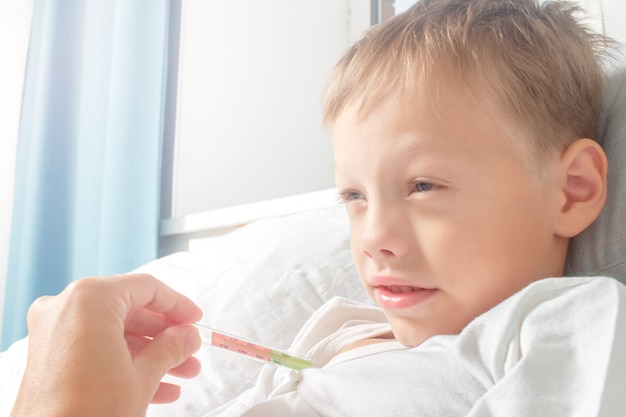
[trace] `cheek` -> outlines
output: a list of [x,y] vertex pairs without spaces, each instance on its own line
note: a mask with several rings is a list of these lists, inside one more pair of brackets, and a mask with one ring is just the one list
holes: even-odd
[[503,279],[520,266],[518,260],[518,236],[514,236],[510,227],[512,219],[503,218],[484,207],[467,207],[466,211],[458,211],[459,215],[449,222],[440,222],[431,229],[429,238],[422,241],[422,246],[428,265],[437,270],[437,275],[454,287],[463,288],[463,292],[472,289],[467,287],[480,287],[492,285],[491,280]]
[[494,222],[473,222],[457,228],[458,232],[452,237],[447,240],[449,267],[454,267],[460,276],[472,275],[478,280],[480,276],[503,275],[517,256],[517,242],[507,229]]
[[495,261],[501,260],[505,261],[507,257],[515,257],[517,249],[535,238],[535,230],[544,227],[544,221],[542,217],[547,209],[532,192],[521,187],[516,191],[511,190],[511,186],[501,184],[499,188],[495,186],[488,190],[484,190],[473,198],[465,198],[462,208],[455,211],[454,230],[450,231],[456,235],[456,249],[462,253],[466,253],[470,256]]
[[358,233],[358,229],[351,221],[351,235],[350,239],[351,253],[352,257],[355,267],[360,279],[363,281],[366,275],[364,270],[366,261],[366,256],[360,248],[360,234]]
[[358,240],[355,237],[353,233],[351,236],[351,252],[354,263],[358,273],[361,275],[363,265],[364,261],[364,255],[359,248]]
[[492,222],[486,222],[465,230],[474,238],[455,245],[447,268],[453,268],[453,271],[448,270],[451,284],[448,288],[472,307],[473,312],[482,312],[496,305],[539,277],[537,265],[541,253],[548,250],[533,230],[533,226],[525,222],[507,226],[505,221],[501,223],[495,220]]

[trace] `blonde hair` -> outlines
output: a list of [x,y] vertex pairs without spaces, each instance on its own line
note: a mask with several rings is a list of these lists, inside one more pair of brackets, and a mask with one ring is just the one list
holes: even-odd
[[418,110],[436,101],[441,87],[445,85],[447,76],[452,76],[466,85],[494,111],[496,117],[503,118],[534,139],[531,151],[540,157],[547,152],[559,151],[578,138],[596,138],[604,85],[604,62],[612,43],[609,39],[589,30],[581,20],[582,11],[578,6],[564,1],[508,0],[421,0],[406,12],[372,28],[339,61],[330,77],[325,97],[323,114],[325,125],[331,125],[348,105],[357,105],[359,117],[365,117],[376,105],[391,98],[408,99]]

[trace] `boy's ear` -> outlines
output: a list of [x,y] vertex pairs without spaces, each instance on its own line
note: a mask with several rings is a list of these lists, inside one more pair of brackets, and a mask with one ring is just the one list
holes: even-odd
[[606,198],[606,190],[607,160],[606,155],[598,143],[590,139],[579,139],[569,146],[561,157],[560,164],[562,195],[562,202],[556,223],[556,234],[562,237],[570,238],[580,233],[592,223],[599,215],[604,205]]

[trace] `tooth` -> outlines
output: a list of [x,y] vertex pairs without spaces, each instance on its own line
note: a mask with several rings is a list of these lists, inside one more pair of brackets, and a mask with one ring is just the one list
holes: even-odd
[[387,287],[392,293],[397,294],[410,292],[415,291],[415,287],[405,286],[394,285]]

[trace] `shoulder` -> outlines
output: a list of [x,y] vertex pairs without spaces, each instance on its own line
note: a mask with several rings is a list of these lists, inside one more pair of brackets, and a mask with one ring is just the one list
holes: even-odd
[[[614,278],[604,277],[560,277],[556,278],[547,278],[534,282],[501,303],[492,310],[496,310],[498,315],[507,311],[516,312],[524,316],[535,313],[537,309],[565,309],[570,310],[575,307],[585,309],[599,303],[618,304],[626,299],[626,287]],[[490,311],[484,314],[494,314]]]
[[[485,381],[489,390],[475,409],[484,411],[482,407],[500,410],[503,415],[518,415],[509,413],[512,409],[528,411],[522,415],[566,415],[572,407],[582,409],[607,400],[603,387],[615,385],[623,388],[626,363],[613,353],[626,351],[626,287],[615,279],[602,277],[553,278],[537,281],[470,323],[456,341],[456,351],[461,360]],[[622,394],[613,397],[609,400],[623,405]],[[513,405],[510,398],[517,398]]]
[[464,329],[454,343],[459,353],[474,364],[483,363],[485,370],[496,381],[517,366],[523,358],[531,356],[540,362],[546,361],[544,369],[563,366],[563,360],[571,359],[581,354],[603,357],[609,355],[616,337],[623,338],[626,328],[622,323],[626,318],[626,287],[615,279],[602,277],[578,277],[574,278],[550,278],[535,282],[477,318]]
[[626,301],[626,287],[614,278],[604,277],[561,277],[544,279],[533,283],[507,301],[512,306],[518,306],[517,311],[522,307],[536,309],[559,310],[565,310],[571,315],[583,310],[587,311],[601,306],[605,309],[610,306],[618,307]]

